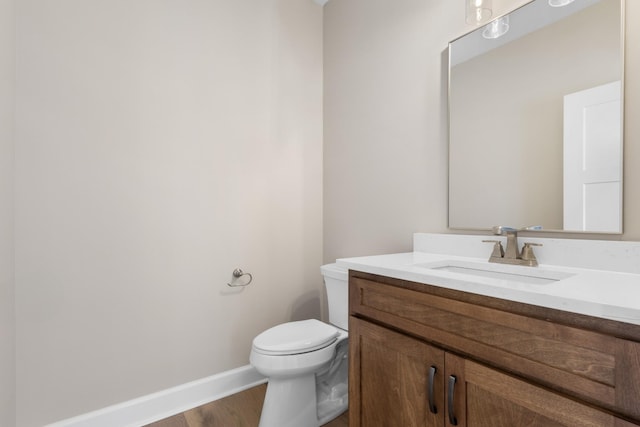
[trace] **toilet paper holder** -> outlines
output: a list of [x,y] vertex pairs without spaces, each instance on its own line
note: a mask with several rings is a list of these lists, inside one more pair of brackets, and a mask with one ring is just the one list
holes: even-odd
[[[233,287],[243,287],[247,286],[251,283],[253,278],[252,274],[243,272],[243,270],[239,268],[236,268],[233,272],[232,274],[235,279],[231,281],[233,282],[231,283],[227,283],[228,286]],[[240,279],[240,278],[244,276],[248,276],[249,277],[247,282],[245,283],[235,283],[236,279]]]

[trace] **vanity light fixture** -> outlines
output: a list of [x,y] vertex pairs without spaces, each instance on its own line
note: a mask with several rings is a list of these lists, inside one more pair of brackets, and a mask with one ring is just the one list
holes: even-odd
[[548,0],[549,6],[554,7],[562,7],[567,5],[573,2],[575,0]]
[[485,39],[496,39],[502,36],[508,32],[509,28],[509,15],[504,16],[499,18],[486,25],[483,30],[482,35]]
[[466,23],[474,25],[479,25],[482,23],[487,21],[492,15],[492,0],[465,0],[466,6]]

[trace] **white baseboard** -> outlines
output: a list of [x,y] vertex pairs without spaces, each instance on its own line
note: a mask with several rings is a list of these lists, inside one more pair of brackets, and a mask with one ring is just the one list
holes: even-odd
[[187,410],[236,393],[266,382],[266,378],[260,375],[252,366],[248,365],[208,377],[102,409],[51,424],[47,427],[139,427],[183,412]]

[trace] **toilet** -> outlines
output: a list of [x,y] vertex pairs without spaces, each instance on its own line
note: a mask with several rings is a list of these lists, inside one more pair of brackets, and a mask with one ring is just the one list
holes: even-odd
[[251,365],[260,373],[268,378],[268,385],[260,419],[259,427],[317,427],[329,422],[344,412],[348,405],[348,360],[348,277],[347,270],[339,267],[335,264],[329,264],[321,267],[327,293],[329,324],[314,319],[284,323],[268,329],[254,338],[250,358]]

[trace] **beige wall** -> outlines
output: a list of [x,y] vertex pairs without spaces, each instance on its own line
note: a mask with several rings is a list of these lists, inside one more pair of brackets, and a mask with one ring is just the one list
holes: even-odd
[[623,222],[624,232],[623,239],[640,241],[640,121],[636,119],[640,114],[640,2],[629,0],[625,2],[626,14],[625,67],[624,93],[625,111],[624,115],[625,119],[624,136],[625,140],[624,153],[624,215]]
[[[292,319],[319,317],[322,294],[321,264],[322,126],[322,10],[316,3],[297,0],[187,1],[66,1],[22,0],[17,9],[16,208],[17,414],[20,427],[42,425],[247,364],[252,338],[267,327]],[[240,292],[226,287],[236,266],[254,274],[253,284]]]
[[14,92],[14,0],[0,0],[0,426],[14,426],[15,420],[15,336],[13,264],[13,184]]
[[[464,2],[409,0],[339,0],[325,5],[324,28],[325,110],[324,171],[324,259],[411,250],[412,232],[447,232],[447,217],[447,61],[446,50],[448,42],[471,30],[464,22]],[[627,7],[625,118],[625,179],[624,240],[640,240],[640,202],[637,195],[640,191],[640,163],[640,123],[632,118],[640,115],[640,77],[640,50],[637,45],[639,39],[640,6],[629,0]],[[503,0],[493,2],[496,17],[527,2]]]
[[324,68],[325,72],[324,113],[324,259],[410,250],[412,233],[418,231],[446,231],[447,175],[446,110],[446,86],[441,83],[446,75],[444,49],[450,39],[464,31],[464,2],[412,0],[340,0],[330,2],[325,6],[324,25]]

